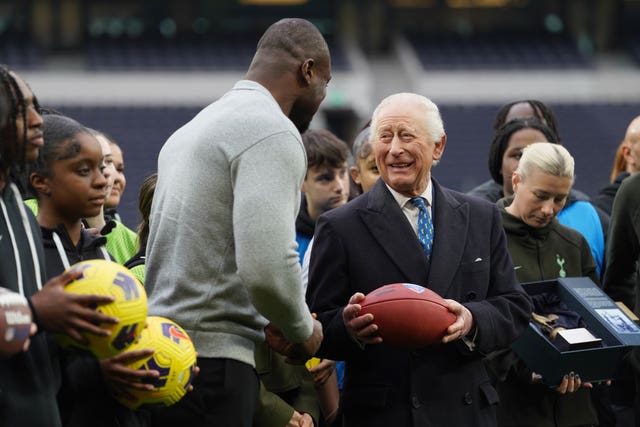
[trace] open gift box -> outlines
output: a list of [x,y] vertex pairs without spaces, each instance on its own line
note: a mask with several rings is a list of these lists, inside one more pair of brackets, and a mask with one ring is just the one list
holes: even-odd
[[561,278],[561,279],[524,283],[523,288],[530,296],[553,291],[567,307],[581,316],[589,332],[598,339],[597,347],[562,351],[532,322],[512,345],[514,352],[535,372],[541,375],[546,385],[555,386],[561,382],[563,376],[573,371],[579,374],[583,382],[594,382],[614,378],[623,356],[630,346],[640,346],[640,327],[630,319],[618,305],[613,301],[589,278]]

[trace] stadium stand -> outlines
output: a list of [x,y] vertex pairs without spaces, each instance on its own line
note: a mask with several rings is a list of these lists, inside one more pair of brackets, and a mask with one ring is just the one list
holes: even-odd
[[523,69],[581,69],[590,68],[592,64],[589,57],[582,55],[571,41],[562,37],[547,35],[494,34],[481,36],[475,35],[471,38],[459,36],[426,36],[413,33],[405,35],[413,47],[422,65],[425,70],[447,70],[470,69],[502,70]]
[[[175,18],[179,30],[171,38],[160,35],[150,23],[171,14],[161,8],[138,9],[131,1],[127,13],[117,7],[97,7],[100,1],[90,1],[84,21],[86,32],[77,41],[74,52],[46,48],[24,41],[29,38],[3,36],[0,40],[0,61],[18,70],[29,71],[24,75],[45,106],[56,108],[87,125],[111,133],[123,146],[129,183],[120,210],[127,225],[136,225],[135,196],[144,176],[155,170],[158,151],[168,136],[204,106],[223,94],[236,80],[242,78],[253,53],[258,36],[257,27],[301,10],[314,16],[326,35],[332,56],[333,77],[319,115],[323,127],[341,122],[340,136],[349,141],[349,122],[359,127],[381,98],[397,91],[413,91],[430,97],[441,107],[449,139],[444,159],[433,174],[444,184],[463,192],[488,179],[486,160],[494,114],[501,104],[515,99],[534,98],[543,100],[557,112],[563,140],[577,160],[577,187],[593,195],[606,182],[611,160],[628,121],[640,112],[640,40],[632,13],[628,20],[622,61],[603,62],[601,56],[583,55],[574,36],[546,31],[543,27],[515,27],[511,18],[501,23],[501,28],[478,24],[486,34],[461,35],[457,27],[445,19],[437,20],[443,32],[425,25],[422,19],[428,11],[407,8],[402,15],[383,9],[378,17],[385,25],[371,26],[375,14],[364,2],[354,9],[333,7],[326,2],[312,1],[304,8],[227,5],[222,19],[215,8],[192,9],[192,18],[209,12],[210,31],[196,34],[179,13]],[[123,20],[128,12],[147,25],[137,37],[89,32],[93,21]],[[514,15],[531,14],[530,24],[540,21],[532,15],[542,13],[533,2],[529,10],[513,10]],[[461,16],[460,10],[436,8],[453,23]],[[60,29],[69,17],[60,15]]]
[[640,66],[640,35],[638,35],[628,39],[627,45],[630,53],[633,58],[638,66]]
[[43,51],[37,44],[23,40],[17,40],[7,37],[0,40],[0,62],[6,64],[10,64],[13,69],[20,70],[34,70],[41,69],[43,65],[44,59]]
[[[256,41],[259,36],[250,34],[232,35],[226,34],[215,38],[201,39],[154,39],[94,39],[88,43],[85,54],[88,69],[92,71],[192,71],[211,70],[215,71],[246,70],[251,61],[255,48]],[[335,70],[345,71],[350,69],[350,64],[341,45],[328,38],[332,57],[332,65]]]

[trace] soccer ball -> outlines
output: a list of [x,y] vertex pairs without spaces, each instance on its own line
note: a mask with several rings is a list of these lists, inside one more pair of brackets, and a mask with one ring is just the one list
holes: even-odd
[[62,346],[89,351],[99,359],[110,358],[124,350],[133,343],[143,330],[147,315],[147,297],[144,288],[134,275],[125,267],[112,261],[100,259],[93,259],[74,264],[69,270],[82,270],[82,275],[64,288],[66,292],[78,294],[91,294],[112,296],[116,299],[111,303],[99,305],[93,307],[96,311],[119,318],[119,324],[101,324],[100,327],[111,330],[111,336],[100,336],[89,333],[84,334],[88,341],[87,345],[81,344],[70,337],[62,334],[55,334],[56,341]]
[[196,351],[190,338],[184,330],[174,322],[166,318],[151,316],[147,318],[146,326],[134,344],[128,347],[126,351],[140,350],[150,348],[154,349],[154,353],[150,356],[136,361],[128,365],[131,369],[142,370],[157,370],[161,375],[151,383],[155,386],[153,390],[143,390],[114,388],[114,397],[122,404],[132,409],[145,405],[169,406],[179,401],[185,394],[193,378],[196,365]]

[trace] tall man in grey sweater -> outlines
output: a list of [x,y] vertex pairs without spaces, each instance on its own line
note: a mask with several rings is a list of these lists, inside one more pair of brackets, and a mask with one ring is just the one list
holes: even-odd
[[270,26],[260,40],[245,80],[241,80],[224,96],[204,109],[170,137],[160,152],[158,164],[158,182],[151,213],[146,279],[150,314],[171,317],[188,331],[198,352],[200,373],[194,380],[195,389],[176,405],[156,411],[154,425],[227,426],[251,426],[258,393],[258,379],[254,367],[254,343],[265,339],[264,328],[268,324],[279,350],[291,358],[302,360],[315,353],[322,339],[322,327],[312,317],[305,303],[296,248],[294,223],[300,204],[300,188],[306,172],[306,156],[300,135],[307,127],[325,96],[330,74],[329,50],[323,36],[313,24],[301,19],[284,19]]

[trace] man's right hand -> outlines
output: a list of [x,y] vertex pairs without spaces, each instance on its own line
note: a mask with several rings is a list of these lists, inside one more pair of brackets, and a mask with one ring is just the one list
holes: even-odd
[[265,328],[265,335],[267,343],[277,352],[287,357],[287,362],[295,364],[303,364],[316,353],[320,346],[323,338],[322,325],[319,321],[313,319],[313,331],[310,337],[301,343],[292,343],[285,338],[281,330],[272,324],[268,324]]
[[351,297],[348,304],[343,310],[343,321],[347,331],[355,340],[362,344],[378,344],[382,342],[382,338],[378,334],[378,326],[374,323],[374,318],[372,314],[368,313],[361,316],[358,315],[361,309],[360,303],[365,298],[364,294],[358,292]]
[[314,427],[313,418],[309,414],[305,413],[300,413],[294,410],[294,412],[291,418],[285,427]]
[[31,302],[35,310],[37,318],[42,326],[49,331],[65,333],[74,339],[82,343],[87,343],[81,332],[87,332],[98,335],[110,336],[110,331],[97,326],[103,323],[112,324],[117,324],[119,320],[114,317],[103,314],[90,307],[113,302],[114,298],[110,296],[96,295],[84,295],[65,292],[64,287],[75,280],[83,273],[79,270],[65,272],[49,280],[38,293],[31,297]]
[[306,339],[303,343],[294,344],[293,349],[293,354],[288,357],[292,363],[303,364],[317,352],[323,340],[323,333],[322,324],[314,318],[313,321],[313,331],[310,337]]

